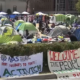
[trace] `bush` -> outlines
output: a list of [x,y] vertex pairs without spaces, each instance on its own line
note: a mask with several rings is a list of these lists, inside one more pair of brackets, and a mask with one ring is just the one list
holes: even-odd
[[80,42],[68,43],[67,42],[63,43],[56,43],[58,42],[51,44],[44,44],[38,43],[40,44],[34,44],[20,45],[9,45],[3,46],[5,45],[1,46],[0,47],[0,51],[3,55],[4,54],[12,56],[18,56],[31,55],[36,53],[43,52],[43,72],[47,72],[45,71],[49,72],[48,66],[47,55],[47,51],[50,50],[54,51],[61,52],[65,50],[77,49],[80,48]]

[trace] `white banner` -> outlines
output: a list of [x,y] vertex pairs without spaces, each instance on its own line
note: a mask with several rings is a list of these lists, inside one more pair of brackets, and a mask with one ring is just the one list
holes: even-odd
[[76,49],[78,50],[69,50],[61,52],[48,51],[48,65],[51,72],[54,73],[52,72],[56,73],[58,78],[70,78],[68,77],[72,78],[71,77],[73,78],[80,77],[80,49]]
[[20,56],[16,57],[18,56],[11,57],[7,55],[0,54],[0,76],[3,77],[16,76],[32,75],[33,74],[39,74],[39,72],[42,72],[43,62],[43,53],[37,53],[39,54],[35,54],[30,56]]

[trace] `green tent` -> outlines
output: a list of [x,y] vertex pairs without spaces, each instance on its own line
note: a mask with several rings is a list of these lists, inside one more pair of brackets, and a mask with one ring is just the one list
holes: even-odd
[[15,31],[14,30],[12,27],[0,27],[0,44],[7,43],[13,41],[21,42],[22,40],[20,35]]
[[13,25],[13,23],[9,20],[5,20],[3,21],[2,22],[2,26],[6,25],[4,24],[9,24]]
[[24,23],[24,21],[22,20],[18,20],[14,23],[14,27],[17,27],[20,23]]
[[64,21],[66,18],[67,17],[63,14],[55,14],[56,20],[57,21],[64,22]]
[[37,31],[36,27],[31,23],[27,22],[28,23],[24,22],[26,23],[22,23],[19,27],[18,29],[20,30],[24,30],[22,31],[26,30],[33,31]]

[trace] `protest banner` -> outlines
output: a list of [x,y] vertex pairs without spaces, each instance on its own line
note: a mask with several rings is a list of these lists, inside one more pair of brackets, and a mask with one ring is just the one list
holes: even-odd
[[29,56],[17,56],[11,57],[8,55],[6,55],[0,54],[0,76],[3,77],[7,77],[18,76],[22,76],[35,74],[39,74],[39,72],[42,72],[43,62],[43,53],[39,53]]
[[72,77],[70,76],[75,77],[80,77],[80,49],[76,49],[78,50],[68,50],[61,52],[48,51],[48,63],[49,69],[53,74],[53,72],[57,74],[59,79],[61,77],[68,78],[69,76]]

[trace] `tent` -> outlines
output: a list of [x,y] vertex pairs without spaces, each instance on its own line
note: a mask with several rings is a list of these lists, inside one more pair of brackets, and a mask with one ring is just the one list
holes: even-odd
[[25,11],[23,12],[21,13],[23,14],[29,14],[29,13]]
[[36,15],[47,15],[49,14],[45,14],[41,12],[37,12],[39,13],[36,13]]
[[24,22],[26,23],[19,24],[18,28],[17,26],[16,29],[17,31],[19,28],[19,32],[22,36],[26,36],[26,30],[28,30],[29,34],[34,34],[38,32],[35,26],[31,23],[27,22],[28,23]]
[[9,20],[5,20],[3,21],[2,22],[2,26],[3,26],[7,24],[11,24],[13,27],[13,23]]
[[12,41],[14,41],[21,42],[22,40],[18,33],[11,27],[7,27],[3,26],[5,27],[0,27],[0,44],[6,43]]
[[48,35],[49,36],[56,37],[60,35],[67,35],[69,31],[70,30],[66,27],[62,25],[58,26],[57,26],[53,29],[52,29]]
[[24,32],[24,30],[35,31],[37,30],[35,26],[31,23],[27,22],[23,23],[18,27],[19,30],[23,30]]
[[77,28],[74,32],[75,37],[76,36],[79,41],[80,41],[80,27],[78,30]]
[[13,14],[21,14],[19,12],[15,11],[14,10]]
[[24,21],[22,20],[18,20],[14,23],[14,27],[17,27],[20,23],[24,23]]
[[0,14],[4,15],[8,14],[5,12],[0,12]]

